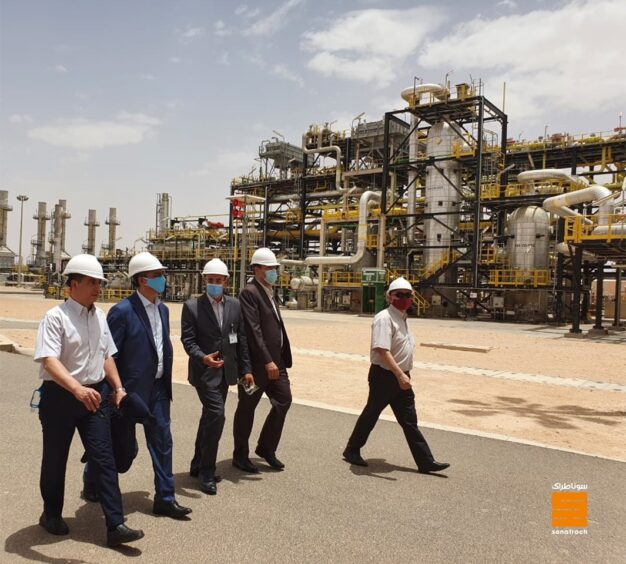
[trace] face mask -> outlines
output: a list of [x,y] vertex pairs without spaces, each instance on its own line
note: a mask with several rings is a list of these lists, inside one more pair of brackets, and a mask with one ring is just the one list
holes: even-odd
[[394,307],[402,311],[406,311],[407,310],[411,307],[413,301],[410,297],[408,298],[394,298],[392,303]]
[[277,270],[273,269],[269,270],[266,270],[264,274],[266,282],[271,285],[275,284],[277,280],[278,275]]
[[160,294],[164,292],[166,284],[166,280],[164,276],[160,276],[155,278],[146,278],[146,285]]
[[206,291],[209,296],[215,298],[221,297],[223,294],[223,286],[218,284],[207,284],[206,287]]

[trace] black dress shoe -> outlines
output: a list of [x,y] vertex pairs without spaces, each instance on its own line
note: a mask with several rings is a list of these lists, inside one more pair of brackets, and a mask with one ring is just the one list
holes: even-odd
[[166,502],[161,500],[155,500],[153,506],[153,513],[156,515],[161,515],[170,517],[174,519],[179,519],[183,518],[192,512],[191,508],[180,506],[177,501]]
[[43,512],[39,520],[39,525],[44,528],[47,532],[51,534],[61,536],[69,534],[69,528],[66,522],[60,517],[47,517]]
[[276,457],[274,453],[268,453],[257,448],[255,452],[258,456],[264,459],[271,468],[278,470],[283,470],[285,467],[284,463],[283,463]]
[[348,462],[353,465],[361,466],[366,468],[369,464],[362,458],[359,451],[357,450],[346,448],[343,453],[343,458]]
[[144,537],[144,532],[141,530],[132,530],[123,523],[113,528],[107,530],[107,547],[115,547],[120,545],[138,540]]
[[[200,470],[195,468],[191,468],[189,472],[189,476],[191,477],[198,478],[200,473]],[[222,481],[222,479],[221,475],[216,475],[214,476],[214,480],[217,484],[218,483]]]
[[200,486],[200,490],[204,493],[211,495],[216,495],[217,491],[216,481],[213,478],[208,480],[201,481]]
[[233,466],[245,472],[254,474],[259,473],[258,467],[253,464],[249,459],[250,458],[240,459],[234,458],[232,462]]
[[420,466],[418,470],[419,473],[424,473],[439,472],[444,470],[451,466],[449,463],[442,463],[435,461],[426,466]]

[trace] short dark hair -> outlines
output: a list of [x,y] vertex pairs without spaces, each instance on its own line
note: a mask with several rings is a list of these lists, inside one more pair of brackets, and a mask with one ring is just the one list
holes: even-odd
[[68,275],[68,277],[66,281],[66,285],[71,288],[71,283],[74,279],[77,283],[81,282],[85,276],[86,275],[75,273],[73,273]]

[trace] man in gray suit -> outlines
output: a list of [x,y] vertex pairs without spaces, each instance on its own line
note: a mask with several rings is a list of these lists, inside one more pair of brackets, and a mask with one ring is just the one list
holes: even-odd
[[254,385],[244,325],[238,300],[223,293],[228,281],[229,275],[226,265],[219,259],[213,259],[206,264],[202,273],[207,291],[199,297],[188,300],[183,306],[181,325],[181,340],[188,355],[188,380],[195,388],[202,403],[202,412],[197,433],[194,456],[191,462],[190,475],[200,479],[200,489],[211,496],[217,493],[216,483],[222,478],[215,474],[217,452],[225,421],[224,408],[229,385],[236,385],[240,376],[247,387]]

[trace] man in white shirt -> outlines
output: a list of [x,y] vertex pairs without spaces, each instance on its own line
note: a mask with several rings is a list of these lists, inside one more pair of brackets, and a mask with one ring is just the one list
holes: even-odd
[[103,312],[94,306],[104,277],[102,268],[95,257],[90,255],[77,255],[69,261],[63,274],[68,276],[67,283],[70,296],[66,302],[49,310],[40,324],[36,344],[34,360],[40,363],[40,376],[43,382],[39,413],[43,435],[43,451],[40,486],[45,508],[38,523],[53,535],[66,535],[70,530],[62,517],[66,464],[74,432],[78,428],[99,494],[107,528],[107,546],[115,546],[143,538],[143,531],[130,529],[124,523],[122,501],[111,441],[109,396],[112,388],[114,405],[118,406],[125,395],[112,355],[117,351]]
[[378,313],[373,320],[372,329],[370,357],[371,363],[368,379],[369,383],[369,394],[366,406],[358,419],[343,456],[347,462],[360,466],[368,466],[367,462],[361,457],[360,450],[365,444],[382,411],[390,404],[397,421],[401,426],[414,459],[420,473],[438,472],[448,468],[449,464],[435,461],[430,449],[418,426],[414,395],[409,372],[413,366],[413,351],[415,343],[407,324],[407,311],[412,303],[412,285],[401,276],[391,283],[387,292],[389,307]]

